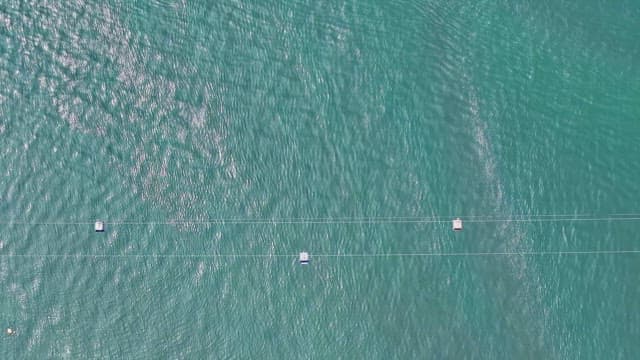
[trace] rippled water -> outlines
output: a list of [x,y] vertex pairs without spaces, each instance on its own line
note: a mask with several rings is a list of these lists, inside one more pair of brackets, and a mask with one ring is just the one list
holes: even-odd
[[[639,216],[640,73],[639,8],[635,2],[501,1],[256,1],[49,1],[2,1],[0,13],[0,327],[16,329],[16,335],[0,337],[0,357],[5,358],[517,358],[632,358],[640,350],[639,253],[460,256],[365,256],[379,254],[519,253],[638,250]],[[449,220],[457,215],[468,221],[461,233],[451,233]],[[313,264],[298,266],[296,253],[309,250]],[[106,233],[92,232],[95,218],[107,221]],[[550,221],[485,221],[512,218]]]

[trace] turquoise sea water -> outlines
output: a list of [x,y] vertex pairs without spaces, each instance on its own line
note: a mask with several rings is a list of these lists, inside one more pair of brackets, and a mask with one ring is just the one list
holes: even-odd
[[[565,359],[570,358],[635,358],[640,350],[640,253],[596,253],[600,251],[640,251],[640,172],[640,6],[634,1],[234,1],[6,1],[0,5],[0,359],[94,358],[153,359],[248,358],[388,359],[439,358]],[[452,233],[449,220],[458,215],[466,221],[463,232]],[[299,251],[310,251],[312,264],[302,268],[295,259]],[[107,222],[105,234],[92,232],[96,218]],[[456,256],[418,256],[414,254],[472,254]],[[12,337],[3,332],[9,326],[17,331]]]

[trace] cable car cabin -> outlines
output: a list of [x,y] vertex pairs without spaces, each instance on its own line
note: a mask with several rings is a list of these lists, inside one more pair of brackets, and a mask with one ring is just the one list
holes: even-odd
[[306,252],[301,252],[299,255],[299,260],[300,264],[305,265],[309,264],[310,258],[308,253]]
[[459,218],[457,218],[452,221],[452,229],[455,231],[460,231],[463,229],[462,220]]

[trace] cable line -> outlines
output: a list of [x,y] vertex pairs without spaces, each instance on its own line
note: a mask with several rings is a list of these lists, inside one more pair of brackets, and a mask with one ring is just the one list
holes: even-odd
[[[104,220],[104,224],[115,225],[130,225],[134,226],[153,225],[282,225],[346,224],[428,224],[449,223],[453,217],[429,216],[425,217],[359,217],[325,218],[232,218],[206,219],[145,221],[123,220]],[[546,214],[542,215],[481,215],[459,216],[464,219],[465,223],[498,223],[521,222],[573,222],[636,221],[640,220],[640,214],[617,214],[601,215],[585,214],[579,215],[557,214]],[[6,220],[0,221],[0,225],[52,225],[93,225],[94,221],[39,221]]]
[[[452,252],[448,253],[444,252],[388,253],[328,253],[310,254],[312,258],[393,258],[416,257],[489,257],[512,256],[552,256],[575,255],[636,255],[640,254],[640,250],[578,250],[576,251],[520,251],[492,252]],[[0,258],[85,258],[106,259],[129,258],[193,258],[208,259],[221,258],[290,258],[295,259],[299,254],[119,254],[10,254],[0,254]]]

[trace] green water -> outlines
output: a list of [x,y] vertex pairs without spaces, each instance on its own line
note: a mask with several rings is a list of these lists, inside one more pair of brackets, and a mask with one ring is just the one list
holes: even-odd
[[[6,1],[0,3],[0,324],[0,359],[101,358],[147,359],[290,358],[346,359],[499,358],[504,359],[635,358],[640,350],[640,242],[640,165],[638,158],[640,139],[640,7],[633,1],[267,1]],[[449,220],[458,215],[466,221],[463,232],[452,233]],[[311,252],[312,265],[302,267],[295,260],[299,251]],[[92,231],[96,218],[107,222],[105,234]],[[481,254],[489,255],[436,256],[427,254]],[[3,332],[9,326],[17,331],[12,337]]]

